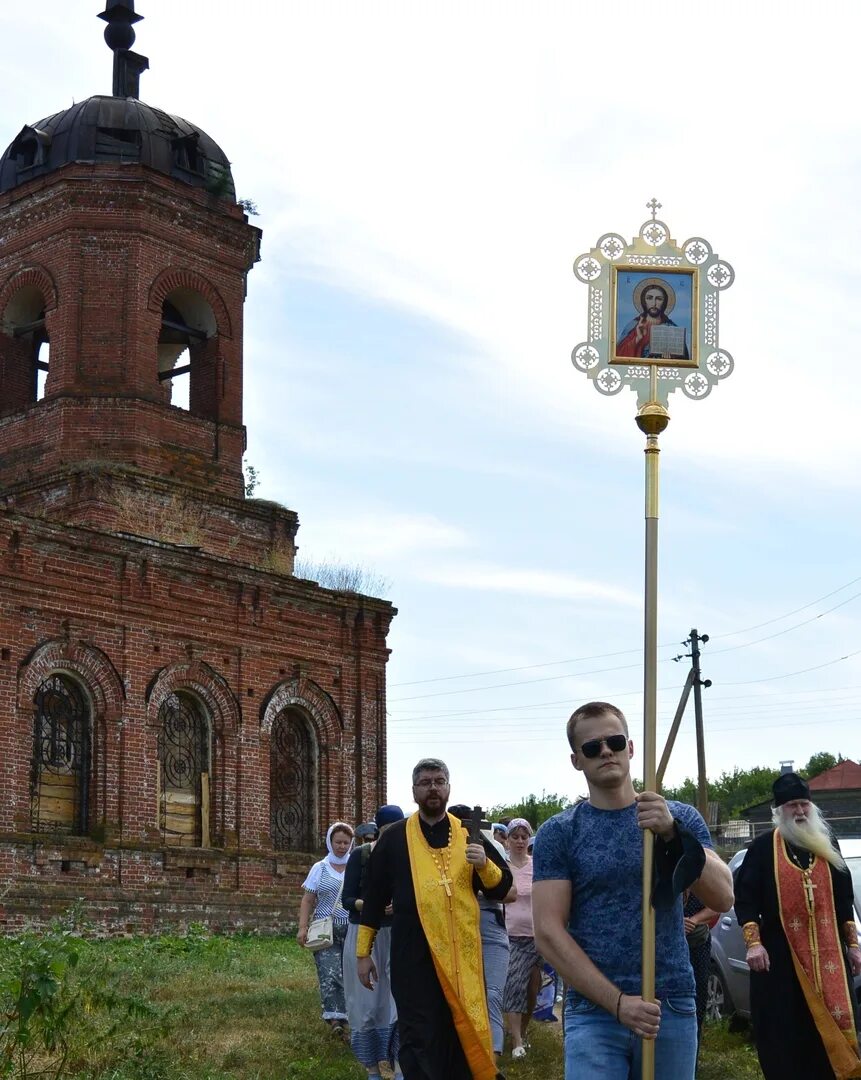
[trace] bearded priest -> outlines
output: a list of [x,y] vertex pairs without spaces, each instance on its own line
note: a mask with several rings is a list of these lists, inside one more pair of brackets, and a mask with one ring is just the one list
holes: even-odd
[[374,938],[388,909],[393,913],[390,956],[391,986],[397,1010],[400,1047],[398,1057],[404,1080],[500,1080],[492,1050],[492,1039],[486,1001],[477,892],[493,902],[504,899],[512,888],[513,874],[490,840],[471,841],[458,818],[446,812],[450,791],[449,769],[437,758],[422,758],[413,769],[413,795],[419,810],[404,821],[395,822],[380,836],[368,863],[356,952],[358,979],[370,989],[378,976],[371,956]]
[[861,1076],[861,1060],[854,1018],[854,999],[848,974],[861,974],[861,953],[853,911],[852,879],[834,839],[818,808],[811,802],[808,782],[793,772],[782,774],[774,784],[773,830],[756,838],[739,869],[735,886],[735,909],[747,945],[753,1030],[761,1067],[766,1080],[803,1077],[807,1080],[845,1080]]

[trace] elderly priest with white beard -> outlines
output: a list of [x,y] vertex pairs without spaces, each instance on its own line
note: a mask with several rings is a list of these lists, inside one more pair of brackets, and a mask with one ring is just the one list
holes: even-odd
[[817,807],[811,802],[808,783],[793,772],[782,774],[774,784],[773,830],[756,838],[739,869],[735,886],[735,911],[744,933],[751,976],[751,1010],[758,1056],[765,1080],[829,1080],[861,1077],[861,1063],[854,1017],[854,1000],[849,975],[861,974],[861,953],[853,911],[853,881],[830,831]]

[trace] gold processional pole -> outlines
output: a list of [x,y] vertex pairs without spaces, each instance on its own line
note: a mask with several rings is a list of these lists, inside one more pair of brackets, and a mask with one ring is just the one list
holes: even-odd
[[[677,389],[690,399],[701,400],[734,370],[733,357],[718,344],[719,294],[734,282],[733,268],[715,254],[707,240],[694,236],[678,246],[665,223],[656,218],[661,205],[654,197],[647,205],[652,214],[629,243],[618,233],[603,233],[591,250],[574,260],[574,276],[589,287],[588,338],[572,350],[572,362],[604,396],[614,396],[626,386],[638,393],[637,425],[645,435],[645,616],[644,639],[644,782],[646,790],[657,791],[656,762],[659,436],[669,424],[668,396]],[[655,1002],[655,917],[652,905],[654,834],[644,830],[642,897],[642,998]],[[655,1042],[642,1042],[642,1080],[654,1080]],[[663,771],[672,746],[668,744],[662,763]]]
[[[657,401],[657,365],[650,367],[650,401],[640,408],[636,418],[637,425],[646,436],[645,459],[645,539],[644,698],[643,703],[644,725],[643,745],[645,790],[657,790],[656,764],[657,752],[657,620],[659,481],[659,436],[666,428],[670,419],[667,409]],[[652,905],[654,834],[646,829],[643,836],[642,921],[642,998],[649,1001],[655,1001],[655,912]],[[644,1040],[642,1046],[642,1080],[650,1080],[654,1077],[655,1043],[651,1040]]]

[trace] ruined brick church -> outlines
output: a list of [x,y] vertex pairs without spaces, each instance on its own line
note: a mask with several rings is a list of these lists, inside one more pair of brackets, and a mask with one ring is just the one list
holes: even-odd
[[244,496],[243,307],[247,275],[259,257],[260,235],[237,202],[228,157],[208,135],[190,122],[142,103],[137,90],[148,59],[133,52],[134,1],[107,0],[105,38],[114,55],[113,96],[95,96],[21,129],[0,162],[0,930],[42,921],[80,900],[90,918],[110,929],[147,929],[199,920],[217,928],[281,928],[293,917],[302,878],[331,819],[366,820],[386,795],[385,671],[392,606],[380,600],[327,589],[293,576],[297,514],[277,504]]

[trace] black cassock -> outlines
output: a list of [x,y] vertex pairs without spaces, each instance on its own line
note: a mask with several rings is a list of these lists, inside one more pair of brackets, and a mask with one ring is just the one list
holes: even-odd
[[[759,1060],[766,1080],[789,1080],[796,1077],[806,1080],[834,1080],[834,1074],[794,970],[791,951],[780,920],[774,863],[773,832],[768,831],[753,842],[738,871],[735,884],[735,912],[740,926],[753,920],[759,924],[761,940],[769,956],[770,968],[768,972],[750,972],[751,1014]],[[846,922],[853,919],[853,888],[849,871],[842,872],[830,866],[838,929]],[[809,852],[793,849],[803,867],[808,865]]]
[[[419,919],[409,862],[405,821],[398,821],[383,832],[371,855],[364,891],[361,924],[376,929],[380,927],[386,905],[393,903],[391,950],[391,983],[398,1014],[400,1050],[399,1061],[406,1080],[471,1080],[472,1075],[462,1050],[445,996],[437,978],[432,956]],[[494,889],[483,889],[477,871],[473,871],[473,889],[482,890],[489,900],[500,900],[512,889],[513,877],[504,860],[493,846],[482,838],[487,856],[503,870],[502,880]],[[431,827],[420,819],[421,829],[430,846],[437,849],[446,847],[449,837],[449,822],[447,817]]]

